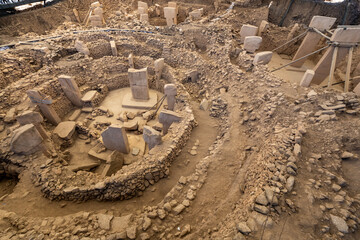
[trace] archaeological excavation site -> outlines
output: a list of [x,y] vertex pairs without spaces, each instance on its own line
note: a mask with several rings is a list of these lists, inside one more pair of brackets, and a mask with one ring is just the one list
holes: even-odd
[[0,240],[32,240],[59,239],[82,240],[115,240],[119,239],[158,240],[184,239],[191,240],[263,240],[360,239],[360,0],[182,0],[169,2],[162,0],[0,0]]

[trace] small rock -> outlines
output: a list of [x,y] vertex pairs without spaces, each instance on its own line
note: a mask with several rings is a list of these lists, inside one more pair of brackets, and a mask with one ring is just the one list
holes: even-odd
[[136,239],[136,226],[131,226],[133,227],[129,227],[126,229],[126,233],[128,238],[134,240],[132,239]]
[[349,231],[348,225],[346,224],[345,220],[337,216],[330,214],[331,222],[335,225],[338,230],[339,231],[343,233],[348,233]]
[[263,192],[259,195],[258,195],[255,201],[256,203],[261,205],[266,206],[268,204],[268,200],[266,196],[265,192]]
[[186,207],[182,204],[180,204],[176,206],[173,210],[173,212],[177,215],[181,213],[185,208]]
[[269,213],[269,209],[265,206],[260,205],[256,204],[254,206],[254,210],[262,214],[267,215]]
[[251,234],[251,229],[247,226],[246,222],[239,222],[241,223],[237,223],[236,226],[237,230],[243,234],[248,235],[250,232]]

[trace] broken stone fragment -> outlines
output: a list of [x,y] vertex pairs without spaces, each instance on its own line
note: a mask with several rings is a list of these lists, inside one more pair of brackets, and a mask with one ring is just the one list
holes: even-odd
[[244,42],[244,49],[248,52],[253,53],[259,48],[262,41],[262,38],[258,36],[246,36]]
[[153,127],[148,126],[144,126],[143,131],[143,136],[144,140],[148,145],[150,150],[156,146],[156,145],[160,145],[162,142],[162,140],[161,133],[152,128]]
[[8,112],[7,110],[6,116],[5,114],[4,121],[5,123],[9,123],[14,122],[16,118],[15,119],[16,113],[16,108],[11,108]]
[[267,64],[271,61],[273,53],[270,51],[263,51],[265,52],[260,52],[255,55],[253,62],[254,66],[256,64],[265,64],[263,65]]
[[180,214],[185,208],[186,207],[182,204],[180,204],[176,206],[173,210],[173,211],[175,214],[176,215]]
[[341,159],[346,160],[354,157],[354,154],[346,151],[341,154]]
[[344,219],[334,215],[330,214],[331,222],[335,225],[338,230],[339,231],[343,233],[348,233],[349,231],[348,225],[347,224]]
[[32,153],[37,150],[37,146],[38,146],[42,143],[43,139],[33,124],[27,124],[15,130],[10,142],[10,148],[13,152],[21,154],[28,154]]
[[124,129],[129,131],[133,131],[137,130],[138,126],[138,121],[136,120],[130,120],[132,121],[124,122],[123,127]]
[[85,55],[90,55],[90,52],[88,48],[83,41],[77,40],[75,42],[75,47],[77,51],[84,54]]
[[262,193],[258,195],[255,201],[256,203],[262,205],[266,206],[268,203],[267,196],[266,198],[265,192],[262,192]]
[[126,230],[127,236],[128,238],[134,240],[132,239],[136,239],[136,226],[131,226],[132,227],[128,227]]
[[207,111],[207,110],[209,106],[209,101],[205,98],[203,99],[202,100],[200,104],[200,109],[206,111]]
[[247,222],[240,222],[236,224],[236,226],[237,230],[243,234],[247,235],[252,232],[251,231],[251,230],[246,223]]
[[59,137],[66,140],[70,140],[73,135],[75,131],[75,127],[76,125],[75,121],[66,121],[58,124],[58,126],[54,129],[53,133],[57,135]]
[[163,124],[163,133],[166,134],[167,134],[169,128],[173,122],[180,122],[181,118],[181,117],[178,113],[168,110],[162,110],[159,115],[159,122]]
[[101,214],[97,214],[98,223],[100,228],[104,230],[109,230],[110,228],[110,223],[114,216],[113,215]]
[[269,209],[265,206],[260,205],[256,204],[254,206],[254,210],[262,214],[267,215],[269,213]]

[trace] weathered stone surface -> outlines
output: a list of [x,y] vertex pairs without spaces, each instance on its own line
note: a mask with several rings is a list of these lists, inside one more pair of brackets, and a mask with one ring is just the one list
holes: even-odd
[[114,232],[125,232],[129,225],[132,219],[133,215],[132,214],[128,214],[130,215],[127,215],[119,217],[114,217],[114,218],[111,223],[111,230]]
[[15,121],[16,117],[15,119],[16,113],[16,108],[12,108],[8,111],[7,112],[4,118],[4,122],[6,123],[10,123],[14,121]]
[[10,142],[10,147],[11,151],[16,152],[14,153],[27,154],[32,153],[36,148],[41,143],[43,139],[33,124],[27,124],[15,130]]
[[60,75],[58,78],[58,80],[62,88],[62,89],[67,97],[74,105],[78,107],[82,107],[83,105],[83,103],[81,99],[81,94],[77,84],[74,79],[70,76],[64,75]]
[[339,231],[343,233],[348,233],[349,231],[348,225],[347,224],[343,218],[330,214],[331,222],[335,225],[338,230]]
[[202,100],[200,104],[200,109],[206,111],[207,111],[207,110],[209,106],[209,101],[205,98],[203,99]]
[[97,93],[97,91],[96,90],[92,90],[87,92],[86,92],[84,96],[83,96],[81,100],[84,102],[91,102],[95,97]]
[[287,178],[286,184],[286,188],[288,191],[292,191],[294,185],[295,179],[293,176],[291,176]]
[[101,214],[97,214],[98,223],[100,228],[104,230],[109,230],[110,228],[110,223],[114,216],[112,215],[103,214],[99,213]]
[[310,85],[315,73],[313,70],[309,69],[308,68],[304,74],[301,80],[300,85],[300,86],[305,87],[311,86]]
[[173,122],[178,122],[181,120],[181,116],[175,112],[168,110],[162,110],[159,115],[159,122],[163,124],[163,131],[165,135],[168,131],[168,129]]
[[258,36],[246,36],[244,42],[244,49],[248,52],[253,53],[259,48],[262,41],[262,38]]
[[27,94],[31,101],[39,106],[40,109],[43,114],[49,122],[56,126],[56,125],[60,123],[61,121],[60,117],[58,116],[56,112],[51,105],[52,101],[52,99],[48,96],[44,94],[37,90],[32,89],[27,91]]
[[254,210],[262,214],[267,215],[269,213],[269,209],[265,206],[260,205],[256,204],[254,206]]
[[168,110],[169,110],[173,111],[174,109],[176,100],[175,97],[177,93],[177,89],[175,85],[176,84],[165,84],[164,87],[164,93],[166,96],[167,100]]
[[25,111],[16,117],[16,119],[20,125],[24,125],[33,123],[40,123],[44,120],[42,116],[39,112],[27,111]]
[[123,127],[124,129],[129,131],[133,131],[137,130],[138,126],[138,124],[137,120],[133,120],[125,122],[124,121]]
[[267,196],[266,198],[265,192],[262,192],[262,193],[258,195],[255,201],[256,203],[262,205],[266,206],[268,203]]
[[76,123],[73,121],[66,121],[58,124],[58,126],[54,129],[53,133],[60,137],[61,138],[67,140],[71,139],[72,135],[74,134],[75,130]]
[[113,41],[110,41],[110,45],[113,57],[114,56],[118,56],[118,53],[115,41],[111,40]]
[[148,100],[149,98],[148,77],[147,72],[147,68],[139,69],[135,69],[132,68],[128,69],[128,77],[129,79],[132,96],[135,99],[144,100]]
[[240,39],[242,43],[243,41],[244,43],[245,37],[252,36],[256,36],[258,31],[258,27],[252,25],[248,25],[247,24],[243,25],[240,31]]
[[143,135],[144,141],[148,144],[149,148],[149,150],[153,148],[157,145],[160,145],[162,142],[161,133],[152,128],[153,127],[148,126],[144,126],[143,131]]
[[89,49],[87,47],[83,41],[77,40],[75,42],[75,47],[77,51],[84,54],[85,55],[89,55],[90,53]]
[[176,8],[172,7],[164,7],[164,17],[166,18],[167,26],[171,27],[171,26],[175,24],[176,26],[177,22],[177,17]]
[[127,136],[124,128],[119,125],[114,125],[109,126],[102,134],[101,133],[103,142],[106,148],[112,150],[116,150],[118,151],[126,154],[130,152],[130,150]]
[[173,210],[173,212],[177,215],[181,213],[185,208],[186,207],[182,204],[180,204],[176,206]]
[[236,224],[236,227],[238,231],[246,235],[249,235],[247,234],[251,233],[251,229],[247,226],[246,222],[240,222]]
[[145,217],[144,220],[142,229],[145,231],[150,227],[152,222],[151,223],[151,219],[147,217]]
[[129,227],[126,229],[127,237],[130,239],[136,239],[136,226],[131,226],[133,227]]
[[253,64],[267,64],[271,61],[273,53],[270,51],[263,51],[265,52],[260,52],[255,55],[253,62]]

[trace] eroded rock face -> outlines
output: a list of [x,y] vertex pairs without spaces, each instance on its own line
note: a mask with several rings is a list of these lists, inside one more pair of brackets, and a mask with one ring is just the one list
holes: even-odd
[[19,154],[30,154],[36,151],[39,148],[37,148],[41,143],[43,139],[33,124],[29,124],[22,126],[14,131],[14,134],[11,140],[10,147],[11,151],[12,151]]
[[124,128],[118,125],[111,125],[101,134],[105,147],[111,150],[116,150],[126,154],[130,152],[130,150],[127,136]]

